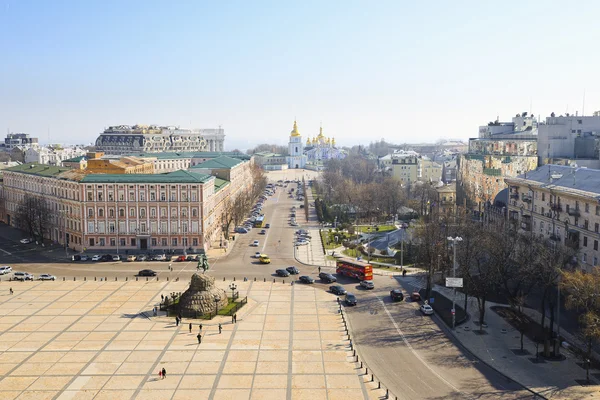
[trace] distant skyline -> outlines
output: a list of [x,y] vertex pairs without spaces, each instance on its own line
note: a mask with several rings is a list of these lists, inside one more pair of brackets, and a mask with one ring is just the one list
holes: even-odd
[[597,45],[597,20],[600,2],[580,1],[576,6],[556,1],[507,1],[491,4],[476,1],[424,2],[334,0],[297,2],[259,1],[250,2],[156,1],[65,1],[4,0],[0,13],[0,137],[9,131],[29,133],[44,142],[58,143],[91,143],[108,125],[137,124],[177,125],[188,128],[215,128],[221,125],[226,133],[225,149],[246,149],[260,143],[286,144],[295,118],[304,139],[317,135],[322,121],[325,135],[335,137],[338,145],[349,146],[384,139],[393,143],[432,142],[441,139],[466,139],[477,136],[477,128],[499,116],[503,122],[526,110],[543,119],[551,113],[582,112],[585,91],[585,115],[600,109],[600,81],[596,77],[600,56],[593,50]]

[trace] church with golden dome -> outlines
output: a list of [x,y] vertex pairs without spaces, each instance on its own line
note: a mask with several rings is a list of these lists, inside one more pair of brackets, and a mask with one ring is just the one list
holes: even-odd
[[324,168],[324,162],[333,159],[342,159],[346,157],[346,152],[336,147],[335,138],[323,136],[323,128],[320,127],[319,135],[311,139],[310,137],[307,139],[304,151],[307,157],[307,168],[318,170]]
[[293,169],[300,169],[305,168],[307,161],[307,157],[304,153],[302,138],[298,129],[297,123],[295,120],[292,131],[291,130],[288,146],[288,155],[287,160],[288,164],[288,168]]

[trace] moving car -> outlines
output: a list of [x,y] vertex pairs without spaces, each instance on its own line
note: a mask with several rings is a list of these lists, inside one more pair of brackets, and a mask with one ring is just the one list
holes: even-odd
[[48,274],[41,274],[40,276],[39,274],[38,280],[49,280],[53,281],[56,280],[56,277],[52,275]]
[[289,277],[290,275],[290,274],[287,270],[283,269],[278,269],[275,271],[278,276],[283,277]]
[[33,239],[29,238],[25,238],[20,240],[20,243],[24,244],[28,244],[33,242]]
[[71,260],[74,261],[81,261],[81,256],[77,254],[72,256],[71,255]]
[[91,261],[101,261],[102,257],[103,256],[98,255],[94,255],[94,257],[93,255]]
[[177,262],[182,262],[186,261],[186,256],[184,255],[180,255],[174,260]]
[[270,228],[270,224],[268,222],[265,226],[265,228],[269,229]]
[[131,262],[136,260],[136,256],[134,255],[128,255],[127,257],[127,261],[130,262]]
[[143,269],[145,270],[141,270],[138,272],[138,276],[148,276],[153,277],[151,276],[155,276],[158,274],[154,271],[149,269]]
[[425,315],[433,315],[434,313],[434,311],[431,306],[427,304],[424,304],[420,306],[420,311]]
[[33,280],[33,275],[30,274],[26,272],[15,272],[13,275],[13,280],[21,280],[19,281]]
[[255,258],[259,258],[261,257],[261,253],[259,252],[255,252],[254,257]]
[[302,246],[307,245],[311,242],[304,240],[299,240],[294,243],[295,246]]
[[270,264],[270,258],[265,254],[261,254],[259,258],[260,263],[265,264]]
[[319,278],[323,281],[327,283],[337,282],[337,281],[336,277],[331,274],[322,272],[322,273],[319,274]]
[[417,292],[413,292],[411,295],[411,300],[413,301],[417,301],[421,300],[421,297],[419,293]]
[[0,275],[4,275],[9,273],[12,272],[12,268],[9,266],[1,266],[0,269]]
[[260,234],[265,235],[266,234],[266,230],[264,229],[263,228],[260,232]]
[[360,281],[360,286],[366,289],[374,289],[374,283],[372,281],[362,280],[364,281]]
[[298,274],[299,274],[299,270],[294,266],[290,266],[286,268],[286,269],[289,273],[293,275]]
[[313,284],[315,281],[312,277],[308,276],[300,276],[299,279],[300,282],[308,284]]
[[400,289],[394,289],[390,291],[390,296],[393,301],[402,301],[404,300],[404,296],[402,290]]
[[354,306],[357,304],[357,300],[354,294],[350,293],[347,293],[345,299],[346,304],[350,306]]
[[333,294],[340,295],[344,295],[348,292],[340,285],[332,285],[334,286],[330,286],[329,289]]
[[259,246],[259,242],[258,240],[254,240],[251,245],[254,247],[258,247]]

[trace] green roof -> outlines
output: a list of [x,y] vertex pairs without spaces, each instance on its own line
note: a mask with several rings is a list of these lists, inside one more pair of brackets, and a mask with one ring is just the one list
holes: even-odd
[[241,160],[225,156],[221,156],[216,158],[208,160],[202,163],[196,165],[190,168],[219,169],[230,169],[243,162]]
[[27,164],[23,164],[5,169],[4,171],[8,171],[19,172],[34,175],[49,177],[55,176],[67,171],[71,170],[70,168],[54,166],[42,164],[34,163],[29,163]]
[[254,153],[255,156],[270,157],[285,157],[284,155],[277,153],[270,152],[266,151],[262,152]]
[[168,159],[191,158],[215,158],[223,156],[244,160],[248,160],[252,157],[246,154],[233,152],[160,152],[156,153],[137,153],[129,154],[126,156],[145,157],[154,157],[160,159]]
[[226,186],[230,183],[229,181],[218,178],[215,178],[215,193],[217,192]]
[[85,176],[81,181],[85,183],[201,183],[205,183],[212,179],[212,176],[191,171],[181,170],[163,174],[90,174]]
[[86,159],[86,156],[82,155],[83,156],[80,156],[65,160],[61,161],[64,163],[65,162],[80,162],[85,159]]

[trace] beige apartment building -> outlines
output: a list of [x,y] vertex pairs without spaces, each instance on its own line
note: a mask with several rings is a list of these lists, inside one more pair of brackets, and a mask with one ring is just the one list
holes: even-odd
[[590,270],[592,266],[599,265],[600,253],[599,249],[600,237],[600,170],[554,165],[545,165],[533,171],[511,178],[504,178],[509,188],[509,220],[517,224],[521,230],[568,246],[576,250],[578,263],[584,270]]
[[13,226],[18,226],[17,216],[19,207],[26,195],[33,195],[44,199],[51,212],[50,226],[46,238],[60,244],[66,243],[73,250],[103,253],[129,253],[171,250],[198,250],[223,245],[221,215],[224,202],[230,197],[249,189],[252,185],[251,162],[237,160],[231,181],[192,170],[182,170],[161,174],[95,174],[84,171],[34,164],[21,165],[5,170],[2,194],[4,200],[5,222]]

